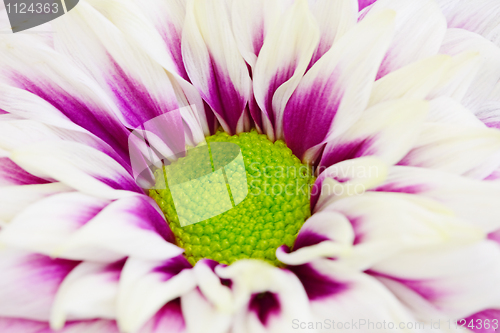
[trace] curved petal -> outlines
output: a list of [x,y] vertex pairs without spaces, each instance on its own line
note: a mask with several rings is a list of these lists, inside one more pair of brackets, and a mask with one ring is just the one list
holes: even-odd
[[19,120],[26,118],[31,120],[58,127],[78,131],[86,131],[83,128],[75,123],[50,102],[31,92],[22,88],[18,88],[0,81],[1,92],[0,97],[0,107],[6,110],[2,113],[6,113],[12,116],[17,116]]
[[186,2],[178,0],[160,1],[148,1],[148,6],[144,6],[142,2],[135,0],[112,0],[108,1],[90,0],[89,3],[123,32],[123,37],[127,39],[130,43],[138,46],[166,70],[177,98],[179,105],[183,107],[192,106],[193,111],[206,136],[214,132],[218,125],[212,110],[202,99],[198,91],[190,82],[182,57],[181,47],[182,31],[186,14]]
[[18,119],[20,120],[0,121],[0,133],[4,134],[0,139],[0,147],[8,151],[12,151],[30,144],[43,142],[60,141],[60,140],[80,143],[98,150],[112,157],[126,168],[128,165],[122,161],[119,155],[115,153],[111,147],[100,139],[92,134],[82,129],[76,130],[67,129],[46,124],[41,122],[28,119]]
[[412,250],[425,252],[427,248],[447,249],[459,246],[464,246],[484,239],[487,234],[478,227],[465,222],[455,217],[452,211],[444,206],[430,199],[398,193],[367,192],[362,195],[349,197],[336,201],[324,210],[332,210],[340,213],[347,217],[353,226],[355,237],[353,242],[354,246],[352,252],[338,258],[354,268],[367,269],[376,263],[402,252]]
[[194,289],[181,296],[182,309],[185,319],[188,332],[203,332],[210,333],[225,332],[229,331],[233,319],[229,313],[218,311],[216,307],[207,300],[199,289]]
[[138,47],[129,43],[122,32],[96,10],[86,3],[82,3],[53,23],[56,30],[56,49],[70,58],[99,83],[100,87],[104,90],[117,106],[118,116],[121,122],[128,127],[137,128],[149,120],[162,114],[179,108],[173,88],[165,71]]
[[42,322],[23,319],[0,317],[0,331],[12,333],[86,333],[90,332],[95,333],[119,333],[119,331],[115,321],[107,320],[99,320],[77,321],[69,322],[62,330],[54,331],[50,328],[48,322]]
[[23,185],[46,184],[50,182],[50,181],[33,175],[27,172],[9,158],[7,157],[0,157],[0,187],[12,185]]
[[437,2],[440,6],[447,20],[449,28],[459,28],[474,32],[494,42],[496,41],[498,46],[500,47],[500,40],[495,39],[498,28],[500,25],[500,5],[497,1],[491,0],[483,0],[471,2],[460,0],[438,0]]
[[7,222],[14,218],[18,214],[31,205],[39,200],[61,193],[70,192],[74,190],[61,182],[54,182],[56,183],[23,185],[21,186],[16,185],[12,186],[2,187],[0,191],[0,220]]
[[231,6],[231,10],[232,28],[238,48],[243,57],[250,67],[254,68],[264,42],[265,38],[269,31],[277,22],[290,3],[288,0],[241,0],[239,1],[232,1]]
[[99,262],[112,262],[120,260],[128,256],[145,260],[163,260],[174,257],[182,253],[184,250],[174,245],[174,237],[163,216],[153,205],[152,199],[144,196],[133,196],[114,201],[78,230],[54,251],[53,255],[65,258],[74,258]]
[[142,327],[168,302],[174,300],[180,296],[185,294],[196,287],[196,283],[191,264],[182,256],[178,256],[167,260],[161,261],[149,261],[139,260],[132,258],[128,259],[122,273],[119,287],[118,306],[117,310],[118,316],[118,322],[121,330],[127,333],[134,332]]
[[[368,102],[375,75],[392,36],[392,24],[394,15],[393,11],[387,11],[364,20],[358,24],[341,38],[304,76],[299,85],[289,100],[284,112],[284,134],[287,144],[293,151],[296,156],[309,161],[314,160],[315,154],[306,155],[307,150],[324,142],[333,134],[338,136],[349,127],[360,117]],[[359,40],[366,40],[366,43],[359,43]]]
[[387,180],[375,189],[376,191],[406,193],[427,197],[440,202],[450,208],[461,218],[475,225],[480,227],[486,232],[491,232],[500,229],[500,221],[498,217],[500,214],[500,208],[498,204],[498,199],[500,196],[500,185],[495,182],[489,182],[474,180],[440,171],[421,168],[398,166],[393,166],[390,170]]
[[474,115],[471,111],[467,109],[461,104],[454,99],[447,97],[440,97],[429,101],[429,113],[426,122],[433,123],[455,125],[467,127],[485,128],[485,124]]
[[424,125],[423,129],[414,147],[398,164],[403,165],[422,167],[445,171],[451,173],[468,176],[472,178],[481,179],[485,178],[500,166],[500,133],[494,129],[461,126],[446,124],[430,123]]
[[53,259],[47,256],[10,249],[3,249],[0,253],[0,266],[2,273],[0,276],[0,316],[13,317],[37,320],[48,321],[50,313],[55,297],[57,291],[65,277],[79,264],[79,262],[59,259]]
[[[345,270],[328,260],[322,259],[306,265],[296,266],[290,266],[289,269],[297,275],[305,285],[308,294],[313,319],[309,320],[303,315],[298,316],[291,324],[294,329],[314,328],[317,322],[322,322],[324,331],[337,330],[345,331],[349,330],[366,333],[373,332],[377,324],[384,325],[386,332],[423,332],[416,327],[424,328],[424,323],[420,322],[400,303],[398,299],[379,282],[363,273]],[[406,323],[419,324],[411,327],[406,327]]]
[[276,255],[279,261],[289,265],[300,265],[308,263],[318,258],[325,257],[330,258],[344,255],[350,251],[354,240],[354,232],[350,221],[344,216],[336,212],[327,211],[329,212],[318,212],[309,218],[302,227],[295,241],[292,252],[287,253],[283,247],[278,248]]
[[347,196],[359,195],[363,194],[366,190],[371,189],[381,184],[387,178],[388,167],[386,163],[375,157],[370,156],[343,161],[327,168],[318,176],[311,190],[311,207],[314,212],[318,211],[327,206],[332,202]]
[[435,88],[450,65],[452,57],[444,55],[436,55],[403,67],[388,74],[375,82],[370,98],[368,106],[372,106],[378,103],[391,100],[403,98],[410,99],[425,99],[430,92]]
[[288,327],[293,319],[300,317],[309,319],[309,304],[306,293],[299,279],[292,273],[286,270],[282,270],[263,262],[256,260],[240,260],[227,267],[218,266],[215,273],[224,278],[230,278],[233,282],[232,288],[235,302],[235,315],[233,329],[238,332],[282,332],[284,327]]
[[13,161],[31,173],[39,177],[47,177],[58,180],[85,193],[105,198],[114,198],[132,195],[143,192],[127,171],[116,161],[104,153],[80,143],[64,141],[44,142],[23,147],[13,151],[10,157]]
[[477,112],[476,114],[479,119],[487,126],[491,128],[500,129],[500,101],[490,101],[483,104]]
[[104,2],[96,0],[90,0],[89,3],[103,15],[116,25],[120,30],[124,32],[124,37],[137,43],[144,51],[149,53],[154,59],[161,57],[163,61],[157,61],[170,72],[178,75],[184,79],[189,80],[183,63],[181,51],[181,45],[182,31],[184,24],[186,13],[186,1],[177,0],[159,1],[154,0],[149,2],[147,6],[136,0],[125,0],[118,1],[112,0]]
[[6,244],[17,247],[48,255],[54,254],[55,250],[70,237],[80,228],[102,211],[111,201],[89,196],[78,192],[72,193],[59,193],[33,203],[22,212],[15,217],[8,226],[4,228],[0,234],[0,241]]
[[[440,249],[429,249],[425,251],[411,251],[397,255],[372,267],[373,275],[378,277],[400,299],[409,307],[421,315],[430,319],[435,315],[430,309],[435,308],[453,318],[462,318],[487,308],[498,308],[500,304],[500,290],[497,286],[497,282],[500,277],[500,249],[496,243],[489,241],[484,241],[466,246],[446,250]],[[420,269],[425,265],[426,269]]]
[[396,163],[407,154],[416,142],[429,108],[429,104],[425,101],[401,99],[378,104],[365,111],[360,119],[344,133],[332,140],[328,141],[324,149],[320,163],[320,167],[328,167],[342,161],[365,156],[376,156],[389,165]]
[[450,97],[458,101],[463,100],[474,81],[478,72],[481,67],[481,54],[476,50],[465,51],[452,57],[449,66],[440,80],[427,97],[427,99],[430,99],[438,97]]
[[165,304],[140,330],[139,333],[162,333],[166,332],[173,333],[181,333],[186,332],[186,324],[183,315],[181,307],[181,301],[179,297]]
[[500,102],[500,83],[499,81],[491,93],[489,97],[494,101]]
[[265,38],[253,71],[253,88],[256,101],[264,115],[264,128],[271,140],[283,138],[283,111],[289,99],[305,72],[319,41],[319,29],[309,8],[306,0],[297,0],[280,18],[269,30]]
[[447,27],[446,20],[440,10],[439,6],[432,0],[422,0],[417,2],[412,0],[377,0],[369,10],[364,20],[381,11],[389,9],[393,10],[397,13],[395,21],[395,32],[394,39],[381,65],[377,75],[377,79],[382,77],[393,71],[418,60],[437,54],[442,43]]
[[497,85],[500,81],[500,63],[498,60],[500,57],[500,49],[486,39],[474,33],[461,29],[448,29],[439,53],[454,55],[467,51],[472,51],[479,52],[480,58],[480,66],[479,70],[475,76],[473,76],[473,80],[461,101],[464,106],[476,113],[480,109],[483,102],[486,101]]
[[358,11],[358,4],[356,0],[342,0],[338,1],[320,0],[313,0],[311,6],[311,10],[315,17],[320,29],[320,38],[319,43],[313,55],[308,68],[312,67],[316,61],[320,59],[332,46],[337,41],[349,30],[357,23]]
[[122,267],[126,261],[124,260],[111,264],[102,264],[86,262],[80,264],[67,275],[57,292],[51,314],[50,323],[52,328],[58,330],[64,327],[67,319],[91,319],[95,318],[108,319],[114,319],[116,316],[116,302],[118,290],[118,283]]
[[195,264],[194,273],[197,279],[198,287],[204,298],[205,298],[213,304],[215,309],[221,312],[228,313],[232,311],[232,294],[230,288],[222,283],[221,279],[215,273],[215,269],[220,265],[217,262],[206,259],[202,259]]
[[[246,62],[251,68],[251,75],[255,66],[266,37],[269,31],[280,19],[285,10],[293,4],[288,0],[241,0],[241,1],[231,1],[231,17],[233,33],[240,52]],[[252,91],[249,102],[249,111],[252,118],[258,131],[262,133],[264,129],[264,120],[266,123],[266,127],[269,127],[269,118],[262,111],[257,103],[252,86]],[[274,136],[274,132],[270,129],[270,134]]]
[[[0,63],[3,69],[0,75],[0,81],[3,87],[8,86],[0,94],[0,108],[15,114],[25,115],[37,114],[42,111],[36,107],[41,105],[44,111],[59,116],[50,118],[47,114],[35,116],[42,119],[53,118],[51,122],[63,123],[68,126],[67,122],[59,121],[61,117],[70,120],[77,125],[94,134],[108,144],[122,157],[123,161],[127,161],[127,141],[128,131],[124,128],[115,115],[117,112],[116,107],[94,80],[81,71],[67,58],[43,44],[34,44],[32,40],[16,35],[14,39],[6,35],[0,42]],[[23,108],[16,104],[20,95]]]
[[189,0],[187,6],[187,12],[182,39],[182,56],[189,77],[204,99],[216,113],[218,119],[225,131],[232,134],[241,132],[245,126],[245,110],[251,94],[251,81],[245,62],[238,51],[237,46],[231,31],[228,9],[225,2],[221,1]]

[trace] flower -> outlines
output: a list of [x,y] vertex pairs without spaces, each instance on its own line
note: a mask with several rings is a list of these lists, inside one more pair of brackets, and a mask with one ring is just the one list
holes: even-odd
[[[21,34],[0,36],[0,268],[0,332],[66,332],[277,332],[346,330],[373,331],[457,330],[462,325],[478,332],[498,328],[500,301],[500,228],[498,199],[500,195],[500,134],[498,127],[500,60],[496,36],[498,10],[486,11],[494,2],[478,5],[460,1],[407,0],[351,1],[188,0],[184,1],[82,1],[74,9],[53,22],[53,39]],[[137,177],[129,147],[144,152],[139,142],[135,147],[134,131],[158,135],[164,128],[146,129],[145,124],[164,115],[169,122],[168,140],[147,140],[161,158],[189,146],[214,150],[213,142],[234,142],[241,150],[246,178],[254,176],[247,161],[257,161],[258,167],[279,166],[283,159],[315,169],[315,179],[304,211],[303,196],[289,196],[280,208],[274,198],[246,199],[226,213],[215,216],[216,224],[197,223],[192,232],[175,224],[174,208],[162,191],[146,192],[143,188],[152,174]],[[260,259],[250,259],[241,246],[229,254],[216,249],[207,256],[192,249],[203,242],[201,235],[211,244],[238,244],[237,236]],[[265,221],[278,230],[268,237],[255,228],[243,235],[246,224],[262,225]],[[223,222],[234,228],[218,239],[206,229]],[[264,249],[250,247],[251,238],[266,241]],[[274,221],[281,212],[284,222],[257,220],[264,212]],[[286,221],[287,205],[298,214]],[[219,253],[223,261],[202,259]],[[155,181],[164,174],[160,164]],[[248,201],[262,205],[250,210]],[[156,164],[155,156],[145,163]]]

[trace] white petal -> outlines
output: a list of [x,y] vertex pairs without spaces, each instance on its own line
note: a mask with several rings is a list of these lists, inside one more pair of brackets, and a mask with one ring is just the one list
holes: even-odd
[[0,276],[0,316],[10,316],[20,318],[48,321],[50,312],[57,290],[64,279],[79,262],[73,261],[57,259],[52,259],[46,256],[10,249],[2,249],[0,252],[0,269],[2,273]]
[[165,332],[174,333],[182,333],[186,332],[186,326],[184,316],[182,312],[180,298],[178,298],[165,304],[139,331],[141,333],[161,333]]
[[446,249],[454,246],[473,243],[485,238],[485,234],[480,228],[462,221],[455,217],[452,211],[444,206],[434,201],[412,195],[391,193],[373,192],[368,192],[360,196],[349,197],[335,202],[325,209],[343,213],[351,222],[355,233],[354,248],[352,252],[340,258],[354,267],[359,267],[365,269],[377,262],[408,249],[419,249],[424,250],[429,247],[433,247]]
[[[57,331],[59,333],[120,333],[115,321],[94,319],[96,320],[76,321],[69,323],[61,330]],[[48,322],[44,322],[13,318],[0,317],[0,329],[2,332],[17,333],[37,333],[44,332],[51,333],[55,331],[50,329]]]
[[348,130],[334,139],[327,142],[322,155],[320,165],[326,167],[345,160],[366,156],[375,156],[389,165],[397,163],[408,153],[419,137],[421,129],[430,105],[426,101],[401,99],[377,104],[362,113],[362,117]]
[[376,189],[377,191],[398,192],[408,193],[427,197],[442,203],[451,209],[461,218],[476,226],[480,227],[486,232],[491,232],[500,228],[500,208],[498,204],[498,199],[500,196],[500,184],[494,182],[490,182],[474,180],[440,171],[421,168],[399,166],[395,166],[390,169],[389,175],[386,181]]
[[[287,104],[284,114],[284,131],[286,143],[299,158],[309,161],[313,161],[318,153],[318,146],[330,139],[335,135],[339,135],[346,130],[360,117],[368,102],[377,70],[391,40],[393,27],[394,12],[389,10],[363,20],[347,33],[306,73]],[[309,131],[313,126],[316,131]],[[360,43],[359,39],[367,42]]]
[[45,142],[22,147],[12,152],[11,159],[29,172],[40,177],[47,177],[58,180],[85,193],[104,198],[114,198],[134,195],[131,191],[142,192],[127,171],[116,161],[104,153],[79,143],[63,141]]
[[329,167],[319,175],[311,192],[311,204],[315,212],[327,206],[332,202],[341,198],[354,195],[361,195],[366,191],[382,183],[387,178],[388,167],[386,163],[375,157],[369,156],[350,160],[346,160]]
[[187,331],[191,333],[201,332],[208,333],[226,332],[229,330],[232,323],[232,316],[227,313],[217,311],[216,307],[211,304],[198,289],[194,289],[181,296],[181,302],[183,313],[185,317]]
[[282,247],[278,248],[276,255],[279,260],[289,265],[301,265],[312,261],[317,258],[324,257],[330,258],[341,256],[350,251],[354,238],[354,234],[352,226],[347,218],[341,214],[329,211],[327,212],[318,212],[308,219],[302,227],[295,241],[292,253],[286,253]]
[[14,218],[11,222],[8,227],[4,228],[0,234],[0,241],[9,245],[22,248],[47,255],[53,254],[56,248],[60,246],[80,228],[97,215],[110,201],[88,196],[81,193],[66,193],[56,194],[32,204]]
[[460,29],[448,29],[440,51],[442,53],[454,55],[467,51],[472,51],[479,52],[480,56],[480,68],[472,83],[461,101],[465,106],[475,112],[477,112],[483,103],[492,92],[500,80],[500,63],[498,60],[500,57],[500,49],[484,38],[476,34]]
[[25,90],[10,86],[4,83],[0,82],[0,86],[2,93],[0,96],[0,108],[7,110],[11,114],[16,115],[22,118],[27,118],[47,124],[63,128],[82,131],[82,128],[71,121],[52,105],[40,97]]
[[169,1],[150,1],[146,7],[138,0],[122,0],[98,1],[90,0],[91,5],[122,31],[124,36],[130,43],[138,46],[166,70],[180,105],[185,106],[192,106],[198,121],[201,125],[206,136],[214,129],[214,116],[211,110],[205,107],[200,95],[195,87],[191,85],[183,62],[181,48],[182,30],[186,13],[186,1],[173,0]]
[[476,114],[479,119],[485,124],[489,127],[493,128],[500,129],[500,101],[490,101],[482,104],[482,105]]
[[54,183],[25,185],[19,186],[12,186],[2,187],[0,190],[0,219],[7,222],[14,218],[14,217],[32,204],[43,198],[60,193],[73,191],[74,190],[62,183],[58,182]]
[[424,99],[438,83],[450,64],[452,58],[445,55],[437,55],[403,67],[388,74],[375,82],[369,102],[369,106],[385,101],[402,98],[417,99]]
[[460,0],[438,0],[437,2],[440,6],[448,22],[448,28],[459,28],[474,32],[483,36],[496,43],[500,48],[500,40],[496,39],[500,22],[500,4],[494,0],[481,0],[472,2]]
[[[380,283],[374,279],[360,272],[354,272],[343,269],[331,261],[323,259],[303,266],[290,267],[308,287],[313,319],[309,321],[303,316],[296,317],[292,324],[294,329],[303,328],[314,328],[317,322],[322,322],[323,333],[333,330],[363,332],[367,333],[376,331],[391,332],[423,332],[424,324],[417,321],[405,307],[401,304],[397,298]],[[411,329],[406,327],[407,322],[412,324]],[[382,325],[385,325],[385,330],[382,330]],[[420,326],[413,326],[416,322]]]
[[232,300],[231,290],[227,287],[221,284],[220,278],[215,274],[214,270],[217,265],[215,262],[211,262],[208,260],[199,260],[194,268],[194,273],[197,279],[199,289],[210,302],[216,306],[217,310],[228,313],[231,312]]
[[383,10],[390,9],[396,11],[395,31],[396,31],[394,39],[387,53],[376,78],[380,78],[393,71],[418,60],[437,54],[443,40],[446,30],[446,21],[439,8],[433,0],[423,0],[419,1],[407,0],[377,0],[369,10],[365,19]]
[[461,101],[467,93],[468,90],[473,83],[477,74],[481,67],[481,54],[475,50],[461,53],[452,57],[448,70],[444,74],[440,81],[434,88],[426,98],[434,98],[442,96],[447,96],[459,101]]
[[61,140],[81,143],[101,151],[111,156],[120,161],[120,157],[104,142],[81,127],[76,130],[71,130],[41,123],[33,120],[23,119],[21,120],[0,121],[0,133],[4,134],[0,139],[0,147],[8,151],[11,151],[26,145],[48,141],[57,141]]
[[494,101],[500,101],[500,81],[495,87],[492,92],[490,96],[488,97]]
[[[289,327],[291,321],[297,317],[310,319],[309,303],[303,287],[299,279],[289,271],[279,269],[261,261],[255,260],[240,260],[227,267],[216,267],[216,273],[223,278],[230,278],[233,282],[232,289],[234,294],[236,315],[234,320],[233,329],[238,332],[246,333],[267,331],[272,332],[282,332],[284,327]],[[263,309],[258,299],[258,293],[270,293],[273,300],[273,308]]]
[[182,40],[182,54],[184,63],[191,82],[199,91],[203,98],[215,112],[219,121],[225,130],[230,133],[237,133],[242,131],[244,127],[244,116],[246,105],[250,98],[251,88],[251,82],[247,67],[237,48],[236,42],[231,32],[230,19],[226,3],[221,1],[189,0],[187,6],[187,14],[184,26]]
[[357,23],[358,11],[358,4],[356,0],[342,0],[338,1],[322,0],[313,0],[311,6],[311,10],[315,17],[320,29],[320,40],[316,50],[314,53],[310,66],[311,66],[325,53],[330,49],[333,44],[337,41],[349,30]]
[[411,151],[398,163],[401,165],[406,165],[430,168],[461,175],[466,175],[472,178],[483,179],[492,173],[500,164],[500,134],[497,130],[485,128],[479,128],[468,126],[460,126],[447,124],[429,123],[424,125],[422,132],[417,141],[417,143]]
[[[380,273],[391,290],[410,307],[415,307],[416,312],[421,303],[429,303],[452,318],[461,318],[485,309],[500,307],[500,290],[497,286],[497,282],[500,277],[500,249],[497,244],[489,241],[485,241],[468,246],[445,250],[439,249],[429,249],[425,251],[412,251],[389,259],[373,267],[373,271]],[[431,319],[433,313],[425,313]]]
[[84,262],[77,266],[63,281],[57,293],[52,310],[50,319],[51,327],[57,330],[62,328],[68,319],[86,319],[99,318],[114,319],[116,315],[116,301],[118,290],[118,282],[124,261],[112,264],[103,264]]
[[475,116],[471,111],[467,109],[461,104],[452,98],[446,97],[440,97],[430,101],[429,106],[429,112],[426,121],[432,123],[446,124],[463,126],[468,127],[485,128],[484,123]]
[[180,256],[164,261],[149,261],[139,260],[132,258],[128,259],[121,276],[119,288],[118,309],[118,320],[121,330],[127,333],[134,332],[145,324],[167,302],[187,293],[196,287],[196,281],[191,266],[184,257]]
[[265,117],[269,118],[270,124],[264,118],[264,126],[270,138],[283,139],[283,113],[285,106],[306,70],[319,41],[319,29],[309,8],[306,0],[298,0],[280,19],[273,24],[266,36],[253,72],[253,87],[256,100]]
[[[41,43],[36,43],[21,34],[13,38],[1,35],[6,38],[0,39],[0,64],[4,69],[0,76],[0,83],[2,87],[2,92],[0,100],[0,108],[17,115],[29,118],[34,114],[34,119],[60,127],[78,130],[85,129],[98,137],[111,146],[116,153],[120,155],[123,161],[127,161],[127,140],[128,132],[115,115],[119,113],[117,107],[96,82],[77,67],[70,59]],[[41,114],[42,110],[47,114]]]
[[135,196],[114,201],[88,222],[56,249],[52,255],[67,258],[73,258],[79,260],[89,260],[99,262],[113,262],[129,256],[146,260],[162,260],[174,257],[182,253],[184,250],[174,245],[174,237],[165,220],[163,215],[157,211],[156,204],[149,198],[145,196]]
[[164,1],[150,1],[146,7],[139,1],[132,1],[124,0],[118,1],[112,0],[104,2],[102,1],[91,0],[87,1],[124,33],[124,37],[138,45],[167,70],[188,80],[182,61],[182,56],[180,50],[180,43],[186,12],[186,5],[185,1],[174,0]]
[[239,1],[232,1],[231,11],[232,27],[239,50],[246,62],[253,68],[254,68],[266,36],[271,28],[276,24],[285,10],[288,6],[290,1],[284,0],[241,0]]
[[131,128],[138,127],[148,120],[152,119],[162,114],[179,108],[173,88],[167,75],[158,64],[151,59],[138,46],[128,43],[123,33],[109,21],[87,3],[82,3],[54,23],[57,32],[56,37],[56,49],[69,57],[98,82],[103,89],[118,107],[119,113],[117,115],[122,123]]

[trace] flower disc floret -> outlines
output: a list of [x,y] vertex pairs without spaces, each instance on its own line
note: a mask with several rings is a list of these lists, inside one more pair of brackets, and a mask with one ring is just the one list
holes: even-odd
[[[309,166],[303,164],[281,140],[272,143],[266,136],[253,131],[231,136],[221,130],[207,138],[207,143],[187,151],[187,155],[156,171],[156,187],[150,190],[150,196],[157,202],[165,216],[179,246],[185,249],[184,254],[192,265],[202,258],[208,258],[224,264],[230,264],[239,259],[252,258],[264,260],[278,266],[281,266],[275,255],[276,249],[283,244],[292,247],[299,230],[310,214],[310,189],[315,179]],[[241,150],[242,163],[237,163],[237,156]],[[218,143],[233,143],[233,145],[222,145]]]

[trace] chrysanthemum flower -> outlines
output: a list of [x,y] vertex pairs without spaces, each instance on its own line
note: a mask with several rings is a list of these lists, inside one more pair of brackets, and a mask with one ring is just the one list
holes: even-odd
[[[375,1],[333,0],[203,0],[99,1],[81,1],[73,10],[52,22],[54,33],[50,38],[27,34],[0,35],[0,332],[17,333],[56,332],[143,332],[326,332],[334,330],[365,332],[460,331],[493,332],[500,324],[500,131],[500,65],[498,4],[494,1],[379,0]],[[174,184],[161,181],[179,172],[190,179],[213,172],[224,179],[230,196],[223,212],[221,200],[209,198],[205,187],[191,187],[182,207],[175,205]],[[214,168],[217,148],[217,143],[232,143],[245,168]],[[241,172],[248,181],[248,193],[240,197],[231,180],[231,172]],[[132,151],[138,153],[149,173],[136,173]],[[135,133],[153,135],[141,141],[151,146],[145,150]],[[293,192],[266,192],[267,187],[282,189],[289,185]],[[145,126],[159,117],[169,126]],[[273,170],[301,170],[284,176]]]

